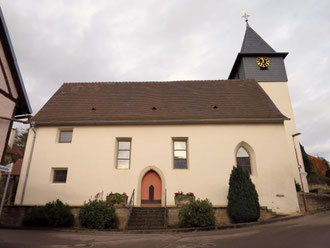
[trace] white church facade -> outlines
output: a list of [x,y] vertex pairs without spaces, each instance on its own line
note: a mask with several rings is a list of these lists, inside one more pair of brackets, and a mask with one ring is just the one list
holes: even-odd
[[[233,167],[240,163],[249,172],[258,192],[260,204],[278,213],[288,214],[299,211],[297,196],[294,181],[299,182],[299,175],[293,143],[292,134],[297,133],[288,88],[284,60],[287,53],[276,53],[248,24],[241,51],[238,55],[228,80],[214,80],[151,82],[68,83],[63,84],[33,119],[33,126],[30,131],[15,203],[23,205],[39,205],[57,199],[74,206],[81,205],[97,193],[124,192],[130,196],[135,191],[134,206],[166,206],[175,206],[174,195],[177,191],[193,192],[196,198],[209,199],[214,206],[226,206],[230,174]],[[296,139],[299,163],[303,164],[298,140]]]

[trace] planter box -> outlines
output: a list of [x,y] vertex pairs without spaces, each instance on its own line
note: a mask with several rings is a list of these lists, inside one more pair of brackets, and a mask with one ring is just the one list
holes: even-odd
[[[119,203],[114,203],[114,207],[122,207],[127,206],[128,196],[126,195],[122,195],[122,201]],[[106,198],[106,200],[107,202],[111,202],[112,197],[113,197],[116,195],[114,194],[110,195],[109,194]]]
[[180,207],[184,205],[185,204],[189,203],[194,200],[195,200],[195,196],[183,195],[185,196],[181,195],[176,195],[175,198],[175,205],[178,207]]

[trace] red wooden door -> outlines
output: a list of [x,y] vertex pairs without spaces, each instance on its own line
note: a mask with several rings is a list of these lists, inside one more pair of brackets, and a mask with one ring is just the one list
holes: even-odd
[[141,188],[141,205],[144,206],[160,206],[161,204],[161,193],[162,191],[161,180],[159,176],[156,172],[151,170],[151,171],[147,172],[143,178]]

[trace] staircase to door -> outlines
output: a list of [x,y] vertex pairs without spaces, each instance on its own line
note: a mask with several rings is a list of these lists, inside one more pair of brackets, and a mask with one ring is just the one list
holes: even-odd
[[130,216],[127,228],[130,230],[147,229],[161,229],[165,227],[165,208],[163,207],[134,207],[132,210],[131,216]]

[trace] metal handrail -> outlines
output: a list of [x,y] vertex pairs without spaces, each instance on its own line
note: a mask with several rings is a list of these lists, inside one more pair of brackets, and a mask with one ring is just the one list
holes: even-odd
[[167,228],[167,189],[165,189],[165,196],[164,201],[165,205],[164,203],[165,210],[164,215],[164,227]]
[[130,200],[127,206],[128,210],[128,215],[125,226],[125,229],[127,229],[128,224],[132,211],[132,210],[134,206],[134,201],[135,189],[133,189],[133,191],[131,195]]

